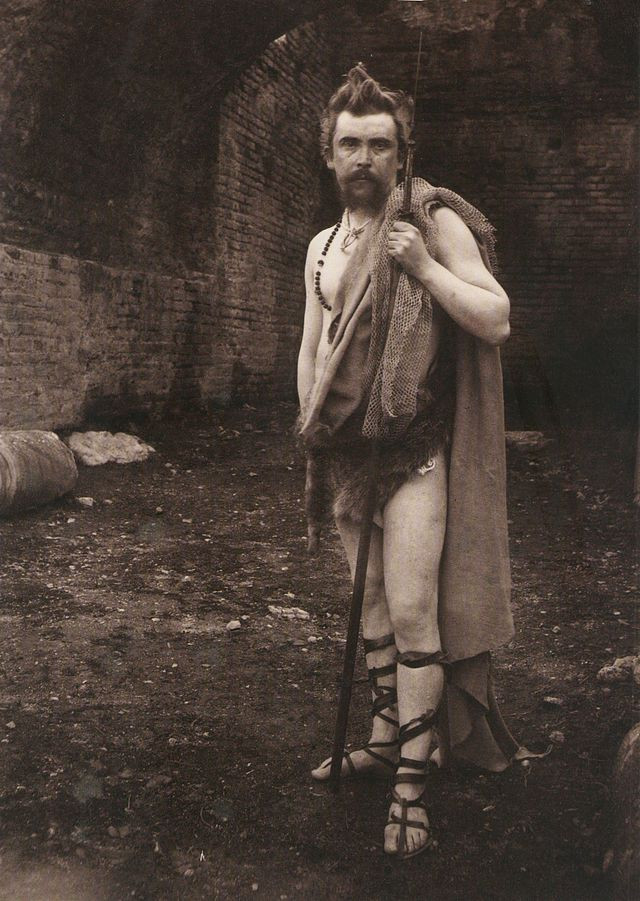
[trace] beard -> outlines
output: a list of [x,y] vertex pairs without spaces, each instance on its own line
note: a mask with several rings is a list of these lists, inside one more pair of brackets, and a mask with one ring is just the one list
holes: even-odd
[[371,175],[361,176],[352,177],[340,187],[340,193],[343,204],[351,210],[360,209],[376,214],[384,205],[389,193],[388,186],[384,184],[377,178]]

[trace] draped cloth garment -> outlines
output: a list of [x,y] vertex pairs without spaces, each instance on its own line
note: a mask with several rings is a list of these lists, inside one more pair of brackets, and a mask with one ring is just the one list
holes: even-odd
[[[492,688],[490,652],[509,641],[514,632],[510,604],[510,575],[507,532],[506,475],[502,381],[499,350],[455,326],[455,408],[449,458],[447,523],[439,577],[439,624],[442,647],[446,655],[446,687],[440,711],[439,735],[443,752],[496,772],[507,767],[519,748],[501,718]],[[301,416],[300,435],[311,449],[338,435],[352,413],[366,402],[363,374],[366,370],[371,330],[373,297],[366,242],[361,240],[347,267],[333,306],[335,331],[324,365]],[[473,232],[485,265],[490,269],[493,255],[492,232],[477,227],[485,218],[453,192],[430,186],[427,196],[421,195],[421,203],[451,206]],[[379,228],[385,215],[383,211],[372,230]],[[433,235],[424,237],[428,247]]]

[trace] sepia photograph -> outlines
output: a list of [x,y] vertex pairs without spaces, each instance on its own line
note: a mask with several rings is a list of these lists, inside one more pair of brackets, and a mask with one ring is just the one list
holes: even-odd
[[639,15],[631,0],[6,0],[0,23],[0,901],[400,901],[632,901],[640,896],[640,663],[637,566],[640,465],[638,349]]

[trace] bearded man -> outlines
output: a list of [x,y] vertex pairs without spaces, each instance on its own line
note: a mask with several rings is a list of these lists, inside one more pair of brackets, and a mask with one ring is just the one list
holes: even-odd
[[[363,606],[363,635],[373,697],[373,727],[368,744],[343,756],[342,777],[394,770],[394,784],[384,849],[402,860],[432,845],[424,795],[427,765],[437,728],[438,748],[430,757],[443,766],[453,755],[496,772],[506,768],[519,749],[500,717],[490,683],[490,651],[512,637],[506,521],[503,404],[498,345],[509,337],[509,299],[492,273],[493,229],[481,214],[453,192],[414,179],[414,224],[396,219],[401,201],[396,182],[405,158],[413,103],[404,94],[383,89],[359,64],[328,103],[322,122],[322,147],[327,166],[334,173],[345,207],[340,221],[311,240],[306,263],[306,307],[298,370],[300,433],[309,453],[307,484],[311,541],[316,542],[322,518],[317,508],[327,484],[331,490],[336,524],[353,577],[367,480],[367,464],[372,440],[380,447],[381,467]],[[395,308],[389,315],[390,257],[402,268]],[[329,779],[329,759],[311,772],[316,781]]]

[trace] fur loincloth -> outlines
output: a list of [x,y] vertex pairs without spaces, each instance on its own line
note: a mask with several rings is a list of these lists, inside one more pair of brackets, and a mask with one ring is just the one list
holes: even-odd
[[[428,464],[440,451],[449,447],[451,433],[451,408],[447,409],[444,403],[434,403],[416,417],[400,439],[380,442],[380,466],[377,490],[377,509],[382,511],[389,500],[404,483],[423,466]],[[362,440],[347,446],[341,446],[331,450],[327,459],[329,480],[333,496],[333,513],[336,518],[349,518],[357,523],[361,520],[368,489],[368,461],[370,454],[370,442]]]
[[[447,336],[443,335],[437,366],[428,381],[430,388],[420,392],[419,412],[402,436],[379,441],[380,465],[376,509],[383,510],[387,502],[408,479],[442,450],[447,451],[450,443],[455,399],[455,385],[454,362]],[[357,523],[361,520],[368,488],[368,462],[371,451],[371,442],[361,436],[360,416],[354,416],[327,446],[307,450],[307,473],[305,489],[305,506],[309,527],[310,548],[315,549],[322,528],[334,518],[349,518]]]

